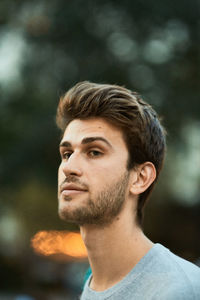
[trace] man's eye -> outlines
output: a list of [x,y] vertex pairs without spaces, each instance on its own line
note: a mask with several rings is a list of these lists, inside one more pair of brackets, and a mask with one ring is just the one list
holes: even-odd
[[102,152],[101,152],[97,150],[91,150],[90,152],[89,150],[89,155],[92,157],[97,157],[102,155]]
[[71,157],[72,152],[65,152],[64,154],[63,152],[62,158],[65,159],[69,159],[70,155]]

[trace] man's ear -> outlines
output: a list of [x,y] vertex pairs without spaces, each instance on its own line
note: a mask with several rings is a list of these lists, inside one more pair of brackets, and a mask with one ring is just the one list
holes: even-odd
[[149,186],[153,183],[156,178],[156,170],[154,164],[150,162],[146,162],[142,164],[137,166],[133,171],[132,178],[131,186],[130,187],[130,191],[133,195],[137,195],[142,193],[146,190],[147,190]]

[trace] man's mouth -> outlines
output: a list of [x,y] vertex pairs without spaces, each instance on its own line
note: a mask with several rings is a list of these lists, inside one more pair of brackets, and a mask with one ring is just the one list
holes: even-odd
[[65,196],[68,196],[74,194],[82,193],[87,191],[86,189],[77,185],[73,183],[64,183],[66,184],[62,184],[60,189],[60,193]]

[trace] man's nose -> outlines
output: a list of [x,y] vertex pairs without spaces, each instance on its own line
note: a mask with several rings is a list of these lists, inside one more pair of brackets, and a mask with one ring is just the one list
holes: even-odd
[[78,154],[74,153],[72,153],[68,159],[66,161],[62,162],[62,170],[65,175],[66,176],[73,175],[77,176],[81,176],[82,175],[81,166],[80,158]]

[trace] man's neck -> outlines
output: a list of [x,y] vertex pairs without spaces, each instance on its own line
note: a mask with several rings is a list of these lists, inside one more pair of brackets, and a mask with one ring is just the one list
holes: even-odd
[[93,225],[83,226],[80,228],[82,237],[88,252],[88,256],[92,271],[93,276],[90,285],[91,288],[97,291],[101,291],[109,288],[124,278],[148,251],[152,248],[153,244],[143,233],[141,229],[137,226],[130,226],[130,222],[123,220],[123,215],[121,218],[117,218],[110,226],[100,227]]

